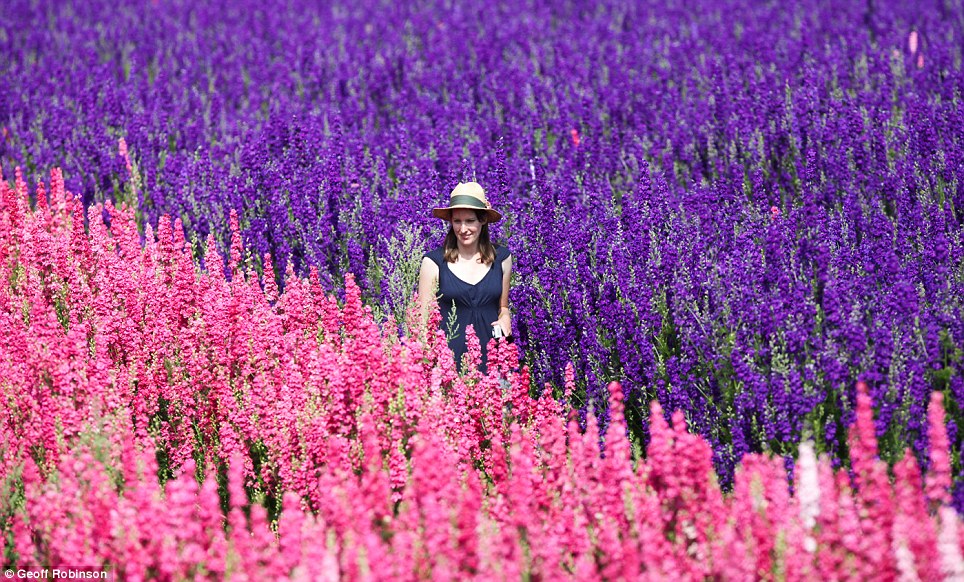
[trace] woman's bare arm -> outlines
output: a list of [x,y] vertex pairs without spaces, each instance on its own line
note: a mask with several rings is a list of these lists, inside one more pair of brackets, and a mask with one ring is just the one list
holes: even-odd
[[505,335],[512,335],[511,320],[509,306],[509,295],[512,261],[511,255],[502,261],[503,274],[502,279],[502,293],[500,299],[500,305],[498,319],[493,324],[499,324]]
[[423,324],[427,322],[429,317],[429,313],[435,297],[439,272],[438,267],[431,259],[424,257],[422,261],[419,272],[418,296]]

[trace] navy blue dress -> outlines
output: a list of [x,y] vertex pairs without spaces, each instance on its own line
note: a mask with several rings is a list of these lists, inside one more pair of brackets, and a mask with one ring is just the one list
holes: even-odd
[[[495,246],[496,258],[489,270],[481,280],[474,285],[468,283],[457,277],[444,259],[444,249],[440,247],[424,254],[439,267],[439,281],[438,300],[442,318],[440,326],[448,339],[449,348],[454,352],[456,365],[461,369],[462,356],[467,352],[465,333],[465,327],[471,323],[480,342],[482,359],[479,369],[485,373],[487,358],[486,347],[492,336],[492,325],[498,318],[502,288],[503,273],[502,262],[512,254],[504,246]],[[455,310],[455,325],[450,329],[449,323],[453,306]]]

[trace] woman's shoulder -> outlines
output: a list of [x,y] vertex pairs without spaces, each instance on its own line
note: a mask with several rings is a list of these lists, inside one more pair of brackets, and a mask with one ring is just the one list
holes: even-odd
[[494,245],[496,256],[496,260],[500,262],[511,256],[511,252],[507,246],[503,245]]

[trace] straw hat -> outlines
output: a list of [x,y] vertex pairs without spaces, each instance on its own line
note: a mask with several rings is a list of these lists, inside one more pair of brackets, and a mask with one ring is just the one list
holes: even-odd
[[501,213],[493,209],[487,200],[483,188],[476,182],[458,183],[451,193],[449,206],[441,208],[435,208],[431,214],[436,217],[447,221],[451,220],[452,211],[456,209],[484,210],[489,223],[501,221],[502,217]]

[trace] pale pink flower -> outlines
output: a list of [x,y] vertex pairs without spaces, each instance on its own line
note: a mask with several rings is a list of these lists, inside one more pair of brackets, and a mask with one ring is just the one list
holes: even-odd
[[959,533],[960,517],[952,507],[946,505],[939,507],[938,514],[939,527],[938,540],[938,550],[940,554],[940,567],[945,580],[964,580],[964,562],[959,543]]
[[[796,465],[797,488],[796,492],[800,508],[800,516],[802,523],[807,530],[812,530],[816,524],[816,519],[820,513],[820,488],[816,455],[811,441],[803,441],[799,447],[799,456]],[[812,546],[811,551],[816,548],[812,538],[808,537],[808,546]]]

